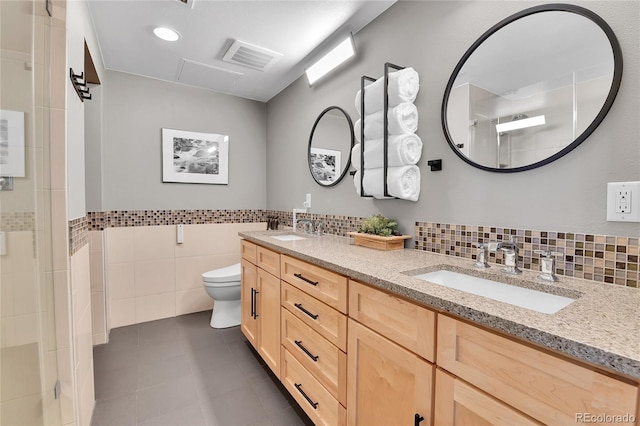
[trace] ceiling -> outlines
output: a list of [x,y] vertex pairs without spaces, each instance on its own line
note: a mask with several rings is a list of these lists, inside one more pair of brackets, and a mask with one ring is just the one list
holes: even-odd
[[[258,101],[267,101],[302,75],[305,69],[349,32],[356,33],[392,5],[397,0],[354,1],[322,0],[248,1],[188,0],[186,5],[180,0],[89,0],[89,6],[106,68],[148,77],[191,85]],[[282,55],[272,66],[263,71],[221,60],[235,39],[276,52]],[[158,26],[165,26],[176,30],[182,36],[177,42],[166,42],[154,36],[153,29]]]

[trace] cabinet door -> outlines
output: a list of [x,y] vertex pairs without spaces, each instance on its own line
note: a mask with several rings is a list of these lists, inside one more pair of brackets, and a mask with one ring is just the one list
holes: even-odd
[[250,343],[257,349],[257,318],[255,318],[255,293],[257,290],[257,267],[253,264],[243,258],[241,261],[241,330]]
[[280,359],[280,279],[263,270],[258,267],[257,274],[258,290],[257,299],[258,333],[258,345],[257,349],[266,363],[271,369],[277,377],[280,377],[279,365]]
[[552,425],[574,424],[579,413],[604,413],[610,416],[624,416],[637,411],[638,391],[637,387],[529,346],[444,315],[438,315],[437,365],[511,406],[545,424]]
[[457,378],[446,373],[442,370],[437,370],[436,375],[435,406],[435,418],[434,425],[439,426],[458,426],[481,425],[510,426],[514,425],[527,426],[542,425],[528,417]]
[[[411,426],[417,424],[424,426],[430,425],[432,418],[432,401],[433,365],[402,347],[350,319],[348,329],[348,345],[347,416],[349,425],[375,426],[402,425]],[[421,422],[416,420],[416,414],[422,418]]]

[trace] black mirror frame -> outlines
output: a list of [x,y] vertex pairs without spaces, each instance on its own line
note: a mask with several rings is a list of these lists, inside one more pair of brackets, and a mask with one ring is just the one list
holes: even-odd
[[[354,127],[350,116],[343,108],[336,106],[330,106],[321,112],[315,121],[310,134],[307,153],[308,165],[310,173],[315,181],[322,187],[331,187],[337,185],[344,177],[347,173],[351,165],[351,151],[355,143]],[[347,120],[349,126],[351,138],[347,162],[346,161],[345,167],[339,178],[330,184],[324,184],[317,180],[316,176],[313,173],[310,157],[310,152],[314,133],[317,126],[324,115],[334,109],[336,109],[342,112]]]
[[[590,10],[578,6],[567,4],[547,4],[525,9],[504,19],[489,29],[477,39],[465,53],[454,69],[445,89],[441,112],[441,118],[443,130],[448,143],[452,150],[465,162],[477,168],[487,171],[505,173],[519,172],[534,169],[550,163],[564,156],[574,149],[590,136],[601,123],[609,111],[615,99],[621,83],[623,67],[622,51],[619,43],[613,31],[604,19]],[[602,107],[590,125],[571,143],[555,154],[541,161],[524,166],[504,169],[489,167],[476,163],[467,157],[458,150],[448,129],[446,115],[449,96],[455,80],[466,61],[481,44],[496,32],[507,25],[527,16],[547,11],[562,11],[574,13],[586,17],[598,25],[606,35],[612,47],[614,59],[614,74],[610,90]]]

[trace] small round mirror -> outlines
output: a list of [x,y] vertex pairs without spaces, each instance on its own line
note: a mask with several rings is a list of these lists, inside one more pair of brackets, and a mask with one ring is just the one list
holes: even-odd
[[485,170],[499,172],[515,172],[532,169],[549,163],[568,153],[586,139],[602,121],[612,105],[620,85],[622,73],[622,56],[619,44],[612,30],[603,19],[591,11],[574,5],[550,4],[526,9],[507,18],[484,33],[467,51],[454,70],[446,88],[442,108],[442,123],[446,138],[454,152],[467,163]]
[[308,152],[308,162],[311,175],[318,184],[324,186],[333,186],[340,182],[349,169],[351,150],[354,144],[354,133],[352,120],[342,108],[335,106],[331,106],[322,111],[316,120],[310,133]]

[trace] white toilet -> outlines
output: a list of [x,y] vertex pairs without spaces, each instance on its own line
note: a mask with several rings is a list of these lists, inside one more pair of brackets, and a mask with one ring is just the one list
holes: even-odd
[[239,263],[226,267],[209,271],[202,274],[204,286],[208,294],[214,301],[213,311],[210,323],[211,327],[216,328],[226,328],[240,325],[241,321],[241,310],[240,306],[241,290],[240,286],[241,282],[241,265]]

